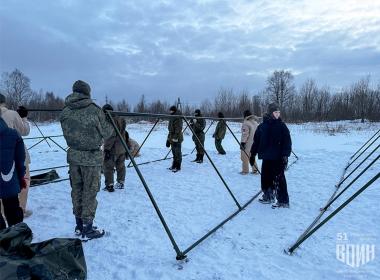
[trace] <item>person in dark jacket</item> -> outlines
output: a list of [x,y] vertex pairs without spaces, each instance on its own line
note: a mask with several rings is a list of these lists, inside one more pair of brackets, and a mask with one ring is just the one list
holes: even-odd
[[[23,210],[20,206],[18,195],[23,188],[26,188],[27,183],[24,177],[25,175],[25,150],[23,140],[16,130],[8,127],[2,117],[0,115],[0,174],[1,172],[0,181],[0,207],[3,206],[4,210],[4,216],[9,227],[23,221]],[[4,219],[0,212],[0,230],[6,228],[6,224]]]
[[[124,147],[118,135],[116,135],[104,140],[104,151],[103,166],[105,181],[105,186],[104,190],[111,192],[114,192],[114,185],[117,190],[118,189],[123,189],[124,187],[126,171],[125,163],[126,157],[126,152]],[[124,118],[120,116],[112,116],[122,136],[125,137],[126,122]],[[102,108],[103,112],[109,111],[113,111],[113,107],[109,104],[105,104]],[[114,183],[114,174],[116,168],[117,180],[115,186]]]
[[[204,162],[203,161],[204,153],[204,148],[203,150],[205,138],[204,128],[205,130],[206,123],[205,119],[201,118],[198,118],[190,120],[190,125],[193,131],[194,131],[194,135],[192,136],[192,140],[193,140],[196,146],[197,153],[196,158],[193,162],[200,163]],[[201,111],[197,108],[194,113],[195,118],[196,117],[202,117]]]
[[227,154],[226,153],[222,146],[222,140],[224,139],[226,132],[226,123],[224,119],[224,114],[221,112],[218,113],[218,118],[220,119],[217,124],[215,131],[213,135],[213,138],[215,138],[215,146],[219,154],[223,155]]
[[181,170],[182,155],[181,148],[181,144],[183,141],[183,134],[182,130],[183,122],[182,118],[180,117],[181,113],[176,106],[171,106],[169,110],[171,116],[172,115],[179,116],[175,118],[170,118],[168,126],[168,131],[169,131],[166,143],[166,148],[171,146],[172,150],[173,158],[172,166],[168,169],[175,173]]
[[263,123],[260,124],[257,129],[254,136],[254,142],[251,149],[251,154],[250,161],[252,165],[255,157],[257,153],[259,159],[262,159],[261,186],[263,193],[263,197],[259,201],[265,204],[273,203],[275,194],[277,199],[277,203],[273,204],[272,208],[284,207],[289,208],[289,200],[286,180],[284,172],[286,168],[291,151],[291,139],[289,131],[286,125],[281,119],[279,106],[275,103],[271,103],[268,108],[268,112],[263,117]]

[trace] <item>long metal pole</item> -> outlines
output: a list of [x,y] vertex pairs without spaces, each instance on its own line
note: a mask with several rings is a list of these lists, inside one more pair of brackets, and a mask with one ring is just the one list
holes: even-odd
[[184,259],[186,256],[182,253],[177,244],[159,208],[141,172],[130,152],[128,147],[123,136],[121,134],[110,112],[111,111],[106,111],[106,113],[114,128],[126,152],[129,156],[136,171],[153,206],[170,240],[177,255],[176,259]]
[[204,151],[204,152],[221,180],[229,193],[233,199],[238,208],[241,209],[241,206],[235,197],[230,189],[222,176],[217,168],[213,162],[211,158],[198,137],[195,133],[193,129],[190,125],[187,119],[183,116],[184,121],[186,122],[196,140],[201,146]]
[[[136,155],[137,155],[147,140],[150,135],[151,134],[158,123],[160,119],[158,117],[156,121],[150,130],[140,146],[139,147],[136,153]],[[130,167],[131,163],[131,161],[130,161],[127,167],[128,168]]]
[[[177,115],[163,114],[144,113],[126,112],[117,111],[113,111],[113,113],[119,115],[117,116],[132,117],[154,117],[163,119],[166,118],[170,119],[171,118],[178,117]],[[62,111],[62,109],[28,109],[29,112],[58,112]],[[222,118],[212,117],[202,116],[204,117],[185,116],[186,118],[201,119],[206,119],[221,120]],[[226,120],[236,121],[240,121],[244,119],[242,118],[224,118]]]
[[32,146],[27,149],[28,150],[30,150],[45,140],[45,138],[43,138],[36,143],[32,145]]
[[338,183],[337,187],[341,186],[358,168],[375,152],[380,146],[380,144],[363,160],[362,161],[355,169],[354,169],[344,178]]
[[[215,121],[213,120],[212,119],[211,123],[207,129],[206,129],[205,133],[206,135],[208,131]],[[196,149],[197,148],[195,148],[194,148],[191,153],[192,155],[193,153]]]
[[226,223],[236,216],[238,214],[243,210],[261,194],[261,191],[260,191],[255,195],[245,204],[239,209],[237,210],[232,214],[211,230],[197,241],[186,249],[183,253],[186,254],[193,249],[202,242],[215,232]]
[[[346,190],[373,164],[376,160],[375,160],[360,174],[337,196],[336,195],[338,192],[339,188],[341,185],[342,184],[337,185],[334,192],[327,202],[325,206],[320,209],[320,212],[310,225],[304,231],[300,236],[295,243],[296,244],[306,236],[310,231],[317,223],[324,214],[328,209],[329,206]],[[342,177],[344,175],[343,173]]]
[[328,209],[328,207],[342,195],[353,183],[357,181],[357,179],[361,177],[380,157],[380,153],[362,172],[352,181],[336,196],[330,202],[325,205],[322,209]]
[[51,135],[53,136],[48,135],[50,136],[46,136],[42,137],[44,136],[32,137],[26,137],[24,138],[23,136],[23,140],[32,140],[37,139],[48,138],[52,138],[63,137],[63,135]]
[[356,154],[360,152],[360,150],[372,140],[380,131],[380,129],[373,135],[372,136],[372,137],[359,148],[350,158],[351,159],[356,156]]
[[294,156],[295,156],[297,160],[299,159],[297,155],[292,151],[294,150],[291,151]]
[[60,148],[67,153],[67,150],[64,148],[54,140],[52,138],[48,137],[47,138]]
[[334,211],[322,221],[314,228],[309,232],[301,239],[288,249],[287,252],[290,254],[292,254],[296,248],[297,248],[306,240],[320,228],[339,212],[360,194],[377,180],[380,176],[380,172],[369,181],[361,188],[342,204]]
[[67,167],[70,165],[61,165],[63,166],[58,166],[46,168],[44,168],[32,170],[29,172],[35,172],[47,170],[52,169],[58,169]]
[[[250,154],[249,156],[248,153],[243,149],[241,149],[241,144],[239,140],[238,140],[236,136],[231,129],[227,123],[226,121],[226,125],[228,129],[233,136],[237,143],[238,143],[240,150],[244,152],[247,157],[250,158]],[[257,167],[256,171],[257,170],[260,175],[261,175],[261,173]]]
[[[168,157],[170,153],[172,150],[172,148],[170,148],[168,152],[164,158],[164,160],[168,159]],[[188,127],[188,126],[187,124],[184,130],[183,128],[182,134],[184,134],[184,133]],[[177,117],[179,116],[177,115],[176,115]]]
[[32,121],[37,128],[40,133],[50,148],[51,148],[50,144],[49,143],[44,135],[37,124],[36,123],[35,121]]
[[[174,158],[172,157],[168,157],[166,158],[160,159],[149,161],[144,162],[136,164],[138,165],[138,166],[152,163],[157,162],[163,161],[166,160]],[[184,157],[190,154],[183,154],[182,157]],[[134,166],[127,166],[127,168],[131,168]]]
[[380,133],[372,142],[372,143],[363,150],[356,158],[347,165],[345,169],[347,170],[349,166],[350,167],[364,152],[366,152],[377,140],[378,139],[380,138]]

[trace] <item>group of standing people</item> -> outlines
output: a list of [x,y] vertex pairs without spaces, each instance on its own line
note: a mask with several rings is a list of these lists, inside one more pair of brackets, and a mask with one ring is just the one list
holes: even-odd
[[0,179],[0,230],[12,225],[22,222],[24,218],[30,216],[33,212],[26,209],[30,182],[30,172],[29,167],[30,161],[30,157],[21,136],[27,136],[30,132],[30,126],[27,119],[28,111],[25,107],[21,106],[15,111],[11,110],[6,107],[6,99],[4,95],[0,93],[0,170],[1,174]]
[[[73,210],[76,224],[75,233],[89,239],[102,237],[105,232],[93,224],[97,207],[96,197],[100,187],[101,173],[103,168],[105,179],[106,190],[113,191],[114,185],[114,169],[118,170],[115,188],[124,188],[125,174],[125,161],[126,157],[125,148],[116,134],[112,123],[114,123],[125,138],[125,142],[129,144],[129,137],[124,118],[115,116],[107,117],[106,111],[113,111],[112,106],[108,105],[101,108],[91,100],[91,88],[86,82],[79,80],[72,85],[73,92],[66,97],[64,107],[60,116],[60,121],[64,137],[68,145],[67,160],[69,167],[69,172]],[[241,151],[242,169],[241,174],[249,174],[249,163],[255,175],[259,172],[255,159],[256,155],[262,160],[261,183],[263,194],[259,201],[265,204],[273,203],[272,208],[289,207],[289,200],[286,181],[284,172],[291,152],[291,142],[289,130],[281,119],[278,105],[270,104],[261,124],[257,125],[257,118],[248,110],[244,111],[244,121],[242,127]],[[0,214],[0,229],[5,228],[7,222],[8,226],[21,222],[28,213],[26,209],[27,194],[30,183],[29,166],[30,158],[20,135],[24,136],[29,134],[30,128],[27,119],[28,112],[25,107],[20,107],[17,112],[9,110],[5,107],[5,97],[0,94],[0,150],[1,156],[0,197],[5,219]],[[183,140],[183,116],[176,106],[171,106],[168,112],[175,117],[170,118],[168,126],[169,131],[166,143],[166,147],[171,147],[173,155],[171,170],[175,172],[181,171],[182,156],[181,147]],[[206,122],[198,108],[194,113],[195,118],[190,120],[189,124],[197,152],[194,162],[202,164],[205,152],[204,147]],[[226,133],[226,124],[223,113],[218,114],[219,121],[213,135],[218,153],[222,155],[227,154],[221,145]],[[138,149],[132,156],[137,156]]]
[[[245,110],[243,114],[244,119],[241,130],[241,139],[240,146],[241,152],[242,170],[239,174],[246,175],[250,173],[250,165],[253,174],[261,174],[261,187],[264,195],[258,200],[264,204],[268,204],[273,203],[272,208],[289,207],[289,200],[286,179],[284,174],[291,151],[291,140],[289,131],[286,125],[280,118],[280,107],[275,103],[271,103],[263,117],[263,121],[259,126],[258,119],[250,110]],[[168,134],[166,146],[172,148],[173,158],[172,166],[168,168],[174,172],[181,170],[182,155],[181,148],[181,144],[183,141],[183,117],[176,106],[172,106],[169,110],[171,115],[177,116],[169,119]],[[197,153],[196,158],[193,162],[202,163],[204,155],[205,128],[206,124],[205,120],[202,116],[201,112],[198,108],[194,113],[195,118],[190,120],[189,124],[193,134],[192,139],[194,141]],[[222,146],[222,141],[225,136],[227,126],[222,112],[218,112],[218,122],[213,137],[215,140],[215,146],[219,154],[225,155],[226,153]],[[260,173],[256,160],[256,154],[262,161],[262,169]]]

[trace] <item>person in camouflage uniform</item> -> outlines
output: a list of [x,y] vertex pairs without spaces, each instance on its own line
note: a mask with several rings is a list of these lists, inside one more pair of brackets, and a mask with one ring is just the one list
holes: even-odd
[[227,154],[226,153],[222,146],[222,140],[224,139],[226,132],[226,123],[224,119],[224,114],[221,112],[218,113],[218,118],[220,118],[220,119],[216,127],[215,131],[213,135],[213,138],[215,138],[215,146],[219,154],[223,155]]
[[[181,148],[181,144],[183,141],[183,135],[182,131],[183,121],[181,117],[176,117],[178,118],[170,118],[168,126],[169,133],[168,134],[166,145],[169,149],[170,145],[172,149],[173,159],[172,166],[168,169],[174,171],[172,172],[177,172],[182,169],[181,168],[182,156]],[[171,115],[181,116],[181,112],[178,110],[176,106],[171,106],[169,110]]]
[[[124,147],[118,135],[116,135],[105,140],[104,145],[104,153],[103,168],[105,179],[105,186],[104,190],[111,192],[115,191],[114,190],[114,171],[116,167],[117,178],[117,182],[115,188],[119,189],[123,189],[125,180],[126,169],[125,164],[126,156],[126,152]],[[121,134],[125,138],[126,121],[123,117],[117,116],[112,116]],[[103,105],[103,111],[109,110],[112,111],[114,110],[110,104]]]
[[73,206],[73,213],[76,219],[76,226],[75,231],[77,235],[81,234],[83,238],[98,238],[104,235],[104,231],[102,231],[93,226],[97,205],[96,195],[100,188],[101,169],[102,165],[103,157],[100,147],[104,140],[114,135],[114,130],[112,125],[100,107],[97,106],[90,98],[90,85],[78,79],[73,85],[73,93],[67,96],[65,100],[65,105],[60,116],[60,121],[64,137],[69,148],[67,154],[67,161],[69,164],[70,181],[72,190],[71,194]]
[[[204,148],[203,150],[205,138],[204,128],[205,130],[206,123],[205,119],[201,118],[199,119],[193,119],[190,121],[190,125],[195,134],[195,135],[192,136],[192,140],[193,140],[196,146],[197,153],[196,158],[193,162],[201,163],[203,162],[204,152]],[[194,113],[195,117],[202,117],[201,111],[197,108]]]

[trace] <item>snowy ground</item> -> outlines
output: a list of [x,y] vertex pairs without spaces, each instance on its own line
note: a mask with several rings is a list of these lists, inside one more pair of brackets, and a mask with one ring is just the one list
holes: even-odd
[[[283,253],[284,248],[288,248],[311,222],[332,193],[351,155],[379,128],[380,124],[361,124],[357,122],[340,122],[327,125],[342,131],[334,135],[326,131],[326,124],[289,125],[293,142],[293,149],[300,159],[286,172],[291,209],[272,209],[255,201],[237,216],[198,246],[188,253],[188,263],[175,261],[176,255],[134,169],[127,169],[126,188],[112,193],[99,191],[96,224],[111,232],[110,236],[84,244],[89,279],[340,279],[380,279],[380,234],[379,219],[380,181],[376,182],[301,246],[292,257]],[[170,164],[170,160],[139,166],[181,250],[185,249],[238,208],[234,203],[208,160],[202,165],[190,162],[194,158],[194,154],[183,158],[183,170],[175,175],[166,169]],[[72,213],[69,181],[31,188],[28,207],[34,211],[33,215],[25,220],[34,231],[34,243],[56,237],[73,237],[74,219]],[[256,175],[243,176],[238,173],[241,167],[239,148],[229,132],[223,144],[227,152],[226,156],[217,155],[211,137],[214,125],[206,137],[206,146],[213,160],[238,200],[243,204],[260,190],[260,177]],[[375,244],[376,252],[374,260],[355,269],[336,259],[337,238],[343,235],[348,237],[348,244]],[[32,159],[31,170],[41,168],[66,164],[65,153],[54,145],[50,148],[45,142],[30,150]],[[145,144],[138,162],[163,158],[168,150],[165,145],[167,131],[165,124],[160,124]],[[380,170],[380,161],[370,169],[363,178],[358,180],[334,205],[333,210]],[[150,123],[128,125],[130,136],[141,143],[150,128]],[[41,125],[41,129],[45,135],[57,135],[62,133],[59,124]],[[183,153],[190,153],[194,146],[188,134],[183,145]],[[239,139],[240,124],[230,124]],[[67,168],[57,170],[62,178],[67,178]],[[39,136],[38,130],[34,127],[30,136]],[[54,139],[66,147],[63,138]],[[38,140],[26,140],[29,147]],[[378,155],[379,150],[368,161]],[[294,155],[289,162],[295,161]]]

